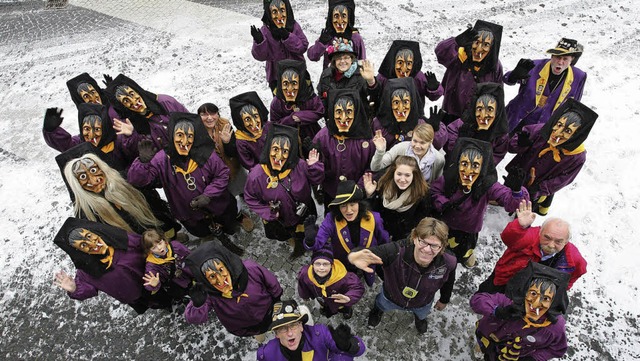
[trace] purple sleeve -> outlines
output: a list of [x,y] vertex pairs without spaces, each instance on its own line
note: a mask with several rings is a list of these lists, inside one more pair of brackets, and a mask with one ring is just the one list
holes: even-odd
[[496,307],[502,307],[510,305],[513,302],[503,294],[499,293],[494,294],[486,293],[475,293],[471,298],[469,302],[472,309],[475,313],[480,314],[484,316],[489,316],[493,317],[493,313]]
[[441,212],[444,204],[450,201],[444,194],[444,176],[439,176],[431,185],[431,195],[433,203],[434,208],[437,212]]
[[359,33],[354,33],[352,34],[352,38],[354,49],[355,54],[356,52],[357,58],[358,60],[362,60],[366,59],[366,50],[363,38],[362,37]]
[[562,165],[562,173],[552,178],[539,182],[539,191],[534,196],[536,198],[543,195],[549,195],[554,194],[561,189],[574,181],[584,164],[586,159],[585,151],[580,154],[573,157],[576,157],[575,161],[568,162]]
[[435,132],[434,137],[432,143],[435,149],[438,150],[442,149],[447,143],[449,138],[448,129],[446,125],[442,122],[440,122],[439,128],[437,132]]
[[164,160],[164,151],[159,151],[149,163],[144,163],[140,162],[139,158],[136,158],[129,169],[127,177],[129,183],[137,187],[143,187],[149,185],[157,179],[160,173],[159,170],[159,163]]
[[[318,250],[324,247],[329,240],[329,238],[335,233],[335,224],[333,220],[333,217],[329,211],[325,217],[323,221],[319,227],[316,237],[314,246],[309,249]],[[305,243],[305,248],[307,247]]]
[[348,286],[348,291],[344,295],[349,297],[350,301],[344,305],[348,306],[352,306],[358,302],[362,297],[364,295],[365,289],[363,284],[355,273],[351,272],[347,272],[346,277],[345,275],[346,283]]
[[455,37],[451,37],[442,41],[436,46],[435,51],[438,63],[439,63],[448,68],[456,61],[458,61],[458,50],[459,46],[455,41]]
[[195,307],[191,300],[187,305],[184,312],[185,319],[187,323],[194,324],[202,324],[207,322],[209,318],[208,315],[209,312],[213,306],[212,297],[208,296],[204,304],[200,307]]
[[263,281],[268,293],[272,296],[273,299],[277,299],[280,298],[283,292],[282,288],[279,282],[274,273],[265,267],[261,265],[256,263],[257,267],[260,271],[262,275]]
[[130,160],[138,156],[138,144],[142,137],[134,129],[130,136],[122,135],[118,135],[119,143],[120,141],[122,151],[125,156]]
[[494,165],[497,165],[505,156],[508,150],[509,144],[509,134],[504,134],[493,141],[493,153]]
[[444,93],[444,89],[441,82],[436,90],[430,90],[426,88],[425,89],[427,98],[432,101],[437,101]]
[[259,61],[266,61],[272,59],[271,51],[271,47],[269,44],[269,38],[272,38],[269,29],[264,25],[259,29],[263,36],[263,40],[260,44],[253,42],[251,53],[254,58]]
[[263,220],[272,221],[276,219],[275,214],[271,213],[270,207],[264,200],[260,191],[261,187],[259,179],[263,172],[260,165],[256,165],[250,172],[245,183],[244,194],[244,199],[251,210],[260,216]]
[[248,145],[248,141],[240,141],[236,140],[236,146],[238,157],[240,163],[245,169],[250,170],[257,164],[256,158],[251,149]]
[[375,234],[378,246],[379,245],[384,244],[389,242],[390,240],[389,232],[384,229],[384,222],[379,213],[375,212],[377,213],[374,213],[374,217],[376,221]]
[[525,187],[521,187],[521,194],[519,195],[514,194],[511,189],[497,182],[489,188],[488,193],[489,198],[496,201],[500,205],[504,207],[507,212],[514,212],[518,207],[521,200],[529,200],[529,193]]
[[462,124],[463,123],[461,119],[457,119],[446,127],[447,133],[448,132],[446,145],[444,147],[445,152],[448,153],[452,152],[454,148],[459,135],[459,129]]
[[306,51],[309,44],[308,40],[299,24],[295,22],[293,27],[293,31],[289,35],[288,39],[281,41],[290,52],[303,55]]
[[[292,115],[298,116],[301,124],[316,124],[320,118],[324,117],[324,106],[320,97],[315,95],[305,103],[305,110],[301,110],[293,113]],[[292,119],[294,127],[298,122],[293,121],[293,117]]]
[[306,169],[307,178],[312,185],[321,185],[325,178],[324,163],[320,160],[319,160],[310,167],[304,162]]
[[49,132],[43,129],[43,133],[44,139],[47,145],[56,150],[63,152],[82,142],[80,136],[72,136],[63,128],[59,126],[53,131]]
[[319,61],[322,57],[328,45],[326,45],[322,43],[318,39],[307,51],[307,57],[312,61]]
[[203,194],[211,198],[216,198],[221,196],[227,189],[229,181],[230,171],[226,165],[215,152],[213,152],[204,167],[204,169],[211,178],[211,179],[205,188]]
[[298,294],[300,298],[304,300],[308,300],[314,297],[314,295],[307,285],[305,281],[307,279],[308,269],[312,266],[306,265],[301,268],[298,274],[297,283],[298,287]]
[[73,292],[68,294],[70,298],[82,301],[87,299],[98,295],[98,289],[88,282],[90,276],[81,270],[77,270],[75,278],[76,290]]

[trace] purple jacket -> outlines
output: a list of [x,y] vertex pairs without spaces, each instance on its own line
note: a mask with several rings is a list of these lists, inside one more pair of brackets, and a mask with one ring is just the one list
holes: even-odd
[[157,150],[158,149],[165,149],[169,142],[170,138],[167,131],[170,115],[169,113],[176,112],[183,112],[187,113],[189,112],[184,106],[171,96],[162,94],[157,94],[157,100],[162,106],[168,114],[164,115],[154,115],[148,119],[150,126],[150,134],[146,135],[140,135],[141,139],[148,139],[152,140]]
[[[299,110],[295,111],[283,100],[278,97],[273,97],[270,107],[270,120],[274,123],[290,126],[299,129],[299,135],[301,140],[307,137],[313,138],[321,128],[318,124],[318,120],[324,116],[324,106],[320,97],[315,94],[303,104],[299,106]],[[293,118],[293,114],[300,118],[300,122],[296,122]]]
[[76,288],[75,292],[67,294],[73,299],[80,300],[84,300],[98,295],[98,291],[101,291],[121,302],[127,304],[135,303],[143,294],[142,280],[144,268],[144,259],[141,248],[141,236],[134,234],[128,234],[128,247],[127,251],[115,249],[111,267],[111,271],[107,272],[99,278],[96,278],[79,269],[76,272],[75,280]]
[[511,305],[512,301],[503,294],[475,293],[470,300],[470,305],[473,311],[484,316],[477,322],[476,337],[491,341],[485,353],[493,360],[497,360],[501,348],[505,347],[507,342],[512,341],[517,337],[521,338],[520,357],[529,356],[538,361],[543,361],[555,358],[561,358],[566,352],[568,347],[565,330],[565,321],[562,315],[557,316],[557,322],[545,327],[536,328],[532,327],[522,328],[526,325],[523,319],[500,320],[493,315],[495,308]]
[[251,260],[247,259],[242,261],[247,271],[248,277],[248,282],[245,290],[241,292],[234,290],[231,298],[208,296],[206,302],[200,307],[195,307],[191,301],[187,304],[184,314],[186,321],[193,324],[201,324],[207,322],[209,318],[208,313],[212,308],[221,324],[232,334],[238,336],[253,336],[266,331],[258,329],[266,316],[270,317],[274,300],[279,298],[282,293],[282,289],[275,275],[265,267]]
[[[356,357],[360,356],[364,353],[366,348],[361,338],[356,336],[359,346],[358,352],[352,356],[345,353],[339,350],[336,345],[327,326],[323,324],[316,324],[314,325],[304,325],[302,336],[304,343],[302,350],[303,360],[320,361],[324,361],[328,360],[335,361],[349,361]],[[260,346],[257,352],[257,361],[289,361],[281,352],[279,339],[276,338],[269,341],[266,345]]]
[[[420,96],[420,100],[423,108],[425,104],[425,97],[432,101],[437,101],[444,93],[444,89],[441,83],[435,91],[429,90],[427,87],[427,80],[425,75],[422,71],[418,71],[413,78],[417,91]],[[382,74],[378,73],[376,77],[378,83],[379,81],[381,90],[385,85],[388,79]]]
[[267,189],[268,178],[261,165],[257,164],[250,172],[247,178],[244,190],[244,199],[251,210],[259,215],[263,220],[270,221],[276,221],[275,214],[271,212],[269,201],[281,201],[279,220],[287,227],[294,226],[302,223],[302,219],[296,215],[296,210],[297,202],[305,204],[310,207],[315,207],[311,194],[311,185],[319,185],[324,179],[324,165],[319,161],[309,167],[305,161],[299,160],[297,166],[293,168],[288,176],[279,182],[276,188]]
[[[526,189],[522,186],[522,195],[517,196],[507,187],[497,182],[496,181],[479,200],[475,201],[470,195],[456,207],[448,210],[439,218],[448,225],[450,229],[471,233],[478,233],[482,228],[484,215],[486,211],[489,201],[493,200],[508,212],[514,212],[522,199],[529,200],[529,195]],[[434,208],[437,212],[441,212],[444,204],[450,201],[455,202],[466,196],[459,188],[449,199],[445,194],[445,180],[443,175],[431,184],[431,194]]]
[[[518,94],[509,103],[506,107],[506,110],[509,123],[509,130],[512,131],[522,121],[524,125],[544,123],[549,119],[554,109],[562,103],[557,104],[561,94],[563,99],[570,98],[581,100],[582,94],[586,80],[587,74],[581,70],[575,67],[569,67],[567,74],[563,83],[558,84],[555,90],[551,93],[548,86],[544,85],[543,96],[548,97],[541,107],[536,106],[536,92],[539,82],[542,77],[541,73],[546,64],[550,63],[549,59],[534,60],[534,68],[528,73],[532,76],[528,79],[518,81],[519,87]],[[509,85],[513,85],[517,83],[509,80],[511,71],[505,73],[504,82]]]
[[266,122],[263,128],[262,136],[254,142],[255,141],[244,140],[236,138],[236,147],[240,164],[246,169],[250,171],[255,165],[259,163],[261,154],[265,144],[269,128],[270,128],[270,122]]
[[172,214],[180,221],[196,222],[208,216],[203,210],[193,210],[190,205],[191,200],[197,196],[203,194],[211,198],[211,201],[204,210],[216,216],[222,214],[232,197],[227,189],[230,173],[229,169],[214,151],[205,164],[197,167],[190,175],[195,183],[195,190],[189,190],[184,175],[175,171],[165,151],[161,149],[149,163],[142,163],[137,157],[130,168],[128,174],[128,182],[137,187],[143,187],[154,183],[157,179],[161,182],[171,209]]
[[259,61],[266,61],[266,74],[268,82],[277,81],[277,62],[286,59],[290,59],[304,61],[304,55],[309,44],[307,39],[299,24],[295,21],[293,25],[293,30],[285,40],[278,40],[274,39],[268,27],[264,24],[260,30],[264,38],[262,42],[258,44],[254,41],[251,52],[252,56]]
[[[509,137],[508,133],[506,133],[496,138],[491,142],[492,146],[493,156],[494,165],[497,165],[505,156],[508,150],[509,144]],[[459,131],[460,127],[465,123],[459,118],[451,123],[446,127],[448,134],[448,138],[446,146],[445,145],[444,150],[448,153],[453,151],[455,144],[459,136]]]
[[318,133],[313,140],[313,144],[318,144],[319,148],[325,168],[325,179],[323,183],[323,190],[332,198],[335,196],[340,175],[344,176],[348,179],[358,182],[368,169],[375,152],[375,147],[371,139],[345,139],[345,143],[346,149],[342,152],[337,151],[338,139],[330,135],[327,127],[323,127]]
[[[511,140],[509,147],[509,152],[517,154],[506,167],[507,171],[515,167],[519,167],[523,169],[527,175],[525,182],[526,185],[532,182],[539,187],[536,193],[532,195],[532,199],[555,194],[559,190],[572,183],[580,171],[586,160],[586,150],[581,146],[575,151],[570,154],[565,154],[561,151],[561,159],[559,163],[555,161],[551,152],[549,152],[540,157],[539,154],[542,150],[548,147],[547,139],[540,136],[540,132],[544,125],[543,123],[523,127],[523,131],[530,134],[530,138],[533,143],[531,146],[526,148],[518,147],[517,143],[518,137],[517,133]],[[535,179],[532,181],[530,169],[535,168]]]
[[[172,282],[181,288],[185,289],[189,287],[193,279],[193,276],[190,269],[185,265],[185,258],[190,254],[190,250],[188,248],[178,241],[172,241],[170,242],[173,252],[173,256],[175,259],[172,263],[168,263],[164,265],[156,264],[150,262],[146,262],[145,269],[145,275],[150,272],[154,274],[159,273],[160,283],[155,287],[148,285],[144,288],[154,293],[162,288],[163,284],[167,287],[169,282]],[[172,264],[175,268],[173,276],[170,280],[171,274],[171,268]]]
[[[299,272],[298,277],[298,295],[305,300],[322,298],[325,306],[332,314],[337,313],[341,308],[353,306],[361,299],[364,293],[364,287],[355,273],[347,271],[344,265],[337,259],[332,267],[332,274],[325,284],[326,286],[325,291],[327,296],[323,295],[322,289],[315,279],[311,265],[303,266]],[[341,294],[349,297],[350,301],[346,304],[336,303],[330,296],[334,294]],[[308,275],[311,271],[313,279]]]
[[472,98],[474,93],[476,84],[481,83],[490,82],[503,84],[503,69],[499,59],[493,72],[487,73],[479,77],[475,77],[458,58],[458,49],[460,48],[453,37],[442,41],[435,47],[435,52],[438,62],[447,68],[442,80],[441,84],[444,88],[443,108],[447,113],[461,116]]
[[[330,62],[329,56],[326,52],[327,47],[332,44],[333,40],[325,44],[321,43],[319,39],[307,50],[307,57],[312,61],[319,61],[322,56],[323,58],[323,70],[329,66]],[[353,32],[350,40],[352,41],[353,45],[353,49],[357,59],[362,60],[366,59],[366,51],[363,39],[359,33]]]

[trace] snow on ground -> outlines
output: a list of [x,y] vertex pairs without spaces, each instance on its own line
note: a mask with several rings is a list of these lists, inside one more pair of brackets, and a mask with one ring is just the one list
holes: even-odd
[[[104,295],[79,303],[52,286],[53,273],[61,268],[71,272],[74,268],[65,254],[52,244],[52,237],[71,212],[68,196],[53,158],[57,153],[46,146],[41,136],[42,118],[46,107],[58,106],[65,109],[63,127],[76,134],[76,115],[64,82],[84,70],[98,79],[104,74],[126,74],[151,91],[172,95],[193,111],[206,100],[219,104],[223,115],[228,116],[228,99],[239,93],[255,89],[267,103],[271,100],[264,79],[263,64],[251,59],[249,25],[260,25],[261,3],[256,1],[131,1],[127,2],[72,0],[70,6],[59,10],[43,10],[43,2],[10,2],[0,1],[0,108],[2,112],[0,136],[0,225],[3,250],[0,254],[0,358],[62,360],[77,359],[145,360],[155,358],[185,360],[254,360],[256,341],[229,336],[215,319],[202,326],[186,325],[180,312],[150,311],[136,318],[133,312]],[[639,69],[635,61],[640,48],[638,24],[639,5],[630,1],[611,2],[602,0],[538,2],[512,0],[492,1],[357,1],[356,20],[367,45],[368,58],[378,65],[393,39],[420,40],[425,68],[432,70],[441,78],[445,69],[436,62],[433,49],[439,40],[456,35],[468,24],[479,18],[504,25],[500,60],[510,70],[521,57],[539,58],[562,37],[577,38],[586,48],[578,66],[590,74],[582,101],[601,114],[586,144],[589,160],[573,184],[557,194],[549,216],[565,217],[573,225],[574,241],[589,263],[588,273],[574,285],[568,318],[569,351],[566,360],[632,360],[640,358],[637,302],[640,283],[635,273],[640,193],[630,174],[640,159],[635,141],[639,133]],[[364,360],[469,360],[474,316],[468,306],[468,299],[503,251],[498,235],[510,218],[500,209],[489,208],[478,251],[480,266],[472,270],[458,270],[458,279],[451,303],[444,311],[431,313],[428,335],[417,337],[410,314],[389,313],[375,330],[366,329],[366,312],[380,285],[368,291],[349,322],[369,347]],[[287,246],[265,240],[261,229],[250,235],[240,232],[238,241],[248,248],[249,256],[274,271],[285,287],[285,297],[295,296],[294,278],[303,261],[286,262]],[[295,16],[312,43],[318,36],[326,14],[326,1],[293,1]],[[320,63],[307,64],[315,83],[320,74]],[[514,97],[517,88],[507,87],[507,99]]]

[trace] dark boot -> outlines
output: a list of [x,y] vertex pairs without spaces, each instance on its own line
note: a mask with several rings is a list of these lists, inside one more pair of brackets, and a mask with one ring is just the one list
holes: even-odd
[[418,334],[423,334],[427,332],[428,326],[428,322],[426,317],[424,320],[420,320],[414,313],[414,318],[416,329]]
[[303,240],[295,238],[297,239],[290,239],[289,241],[290,245],[292,242],[293,250],[289,256],[289,261],[292,261],[298,258],[303,255],[304,255],[305,251],[304,247],[302,243],[302,241]]
[[342,314],[344,319],[346,320],[351,318],[352,316],[353,311],[352,307],[348,306],[344,306],[340,311]]
[[376,327],[380,322],[382,318],[383,312],[384,311],[380,310],[374,303],[374,305],[370,312],[369,311],[368,320],[368,326],[371,328]]
[[232,242],[228,237],[223,231],[221,225],[217,224],[213,224],[210,228],[215,238],[219,240],[222,245],[232,252],[240,256],[244,256],[244,249]]

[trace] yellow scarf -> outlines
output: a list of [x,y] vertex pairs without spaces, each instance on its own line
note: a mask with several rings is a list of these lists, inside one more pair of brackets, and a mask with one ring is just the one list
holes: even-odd
[[240,130],[236,130],[235,134],[237,140],[243,140],[252,142],[256,142],[262,135],[262,127],[259,131],[258,135],[255,136],[250,133]]
[[174,261],[175,259],[173,256],[173,252],[172,248],[168,245],[167,246],[167,250],[168,248],[167,254],[164,258],[155,256],[151,251],[146,258],[146,262],[152,263],[153,264],[162,265]]
[[106,256],[100,260],[101,262],[107,264],[106,269],[109,269],[112,264],[113,260],[114,252],[115,251],[113,247],[109,246],[108,245],[107,252]]
[[535,323],[531,321],[525,316],[524,318],[523,316],[523,322],[524,320],[525,324],[523,327],[523,329],[532,327],[535,328],[540,328],[549,326],[552,323],[548,320],[543,321],[545,322],[539,323]]
[[175,167],[175,171],[184,175],[187,175],[193,172],[194,171],[198,168],[198,164],[192,159],[190,159],[188,165],[188,166],[186,171],[180,167],[176,166]]
[[[371,244],[375,228],[375,219],[373,215],[369,210],[366,215],[361,218],[360,225],[361,229],[369,230],[369,236],[363,248],[369,248]],[[351,249],[347,245],[342,235],[341,230],[347,226],[347,221],[344,219],[340,221],[336,220],[335,219],[335,223],[339,241],[342,246],[347,253],[351,253]]]
[[[538,80],[536,82],[536,106],[541,106],[545,105],[540,103],[550,74],[550,62],[547,62],[544,67],[540,71]],[[563,102],[571,90],[571,85],[574,79],[573,71],[571,65],[567,69],[567,75],[564,81],[562,89],[560,94],[553,109],[554,110]]]
[[347,272],[346,268],[338,259],[334,259],[332,266],[331,275],[329,279],[322,285],[317,282],[313,270],[313,266],[309,266],[308,271],[308,276],[310,280],[316,287],[320,288],[322,293],[323,297],[328,297],[326,292],[326,288],[337,282],[346,276]]
[[113,141],[109,143],[101,148],[101,151],[105,153],[109,153],[114,150],[115,146]]
[[288,169],[285,171],[280,173],[276,176],[272,176],[269,169],[266,164],[261,164],[261,166],[268,178],[267,187],[267,189],[276,188],[278,184],[278,180],[279,181],[285,178],[290,174],[291,170],[292,169]]
[[[460,47],[459,49],[458,47],[458,57],[462,64],[463,63],[467,60],[468,57],[465,50],[464,51],[464,47]],[[481,67],[479,66],[474,66],[474,71],[479,71]]]
[[560,151],[562,151],[562,154],[566,156],[567,155],[573,155],[578,154],[585,151],[585,149],[584,144],[582,144],[572,151],[567,150],[563,149],[559,149],[551,145],[540,152],[538,156],[540,158],[545,154],[549,152],[552,152],[553,158],[555,162],[560,162],[561,158]]

